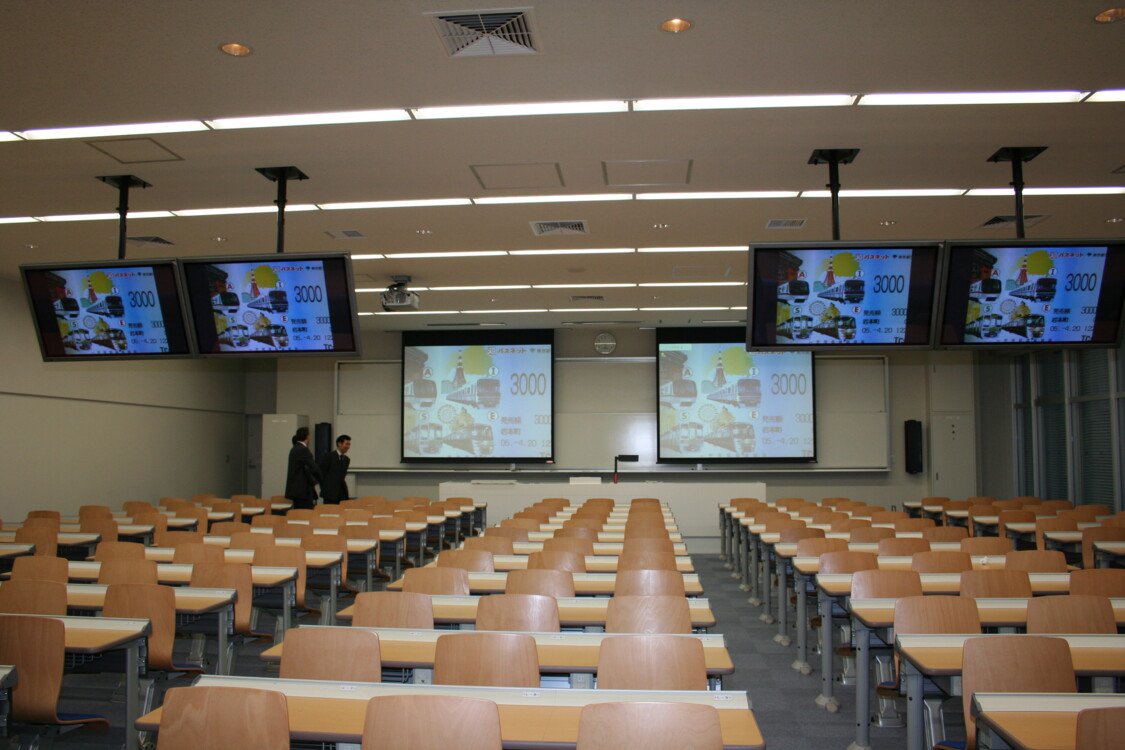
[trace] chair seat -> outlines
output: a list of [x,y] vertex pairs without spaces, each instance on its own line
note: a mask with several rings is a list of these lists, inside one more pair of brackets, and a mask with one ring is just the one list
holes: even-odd
[[59,724],[97,723],[105,724],[108,728],[109,721],[106,717],[95,714],[67,713],[59,713],[57,716]]

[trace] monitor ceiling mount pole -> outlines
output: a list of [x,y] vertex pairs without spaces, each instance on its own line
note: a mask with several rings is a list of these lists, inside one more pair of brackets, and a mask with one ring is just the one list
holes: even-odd
[[285,221],[285,207],[287,203],[287,184],[289,180],[305,180],[309,177],[295,166],[284,166],[280,167],[272,167],[256,168],[257,171],[269,180],[277,183],[277,198],[275,202],[278,208],[277,227],[277,248],[276,252],[280,254],[284,252]]
[[109,176],[98,176],[96,179],[118,189],[119,199],[119,204],[116,209],[119,215],[118,260],[124,260],[126,255],[126,233],[127,216],[129,209],[129,190],[133,187],[147,188],[152,186],[143,180],[133,175],[113,175]]
[[1023,177],[1023,163],[1030,161],[1043,152],[1048,147],[1005,147],[1000,149],[987,159],[991,162],[1012,162],[1012,180],[1010,184],[1014,189],[1017,238],[1021,239],[1025,238],[1025,221],[1023,201],[1024,182]]
[[850,164],[854,159],[861,149],[815,149],[807,163],[812,165],[829,164],[829,182],[826,186],[831,191],[832,207],[832,240],[840,240],[840,218],[839,195],[840,190],[839,169],[840,164]]

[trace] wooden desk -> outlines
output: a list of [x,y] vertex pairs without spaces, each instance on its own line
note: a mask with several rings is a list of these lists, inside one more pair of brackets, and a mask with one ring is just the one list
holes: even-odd
[[[561,626],[566,627],[604,628],[609,597],[557,597]],[[432,595],[431,599],[435,623],[464,625],[475,624],[477,607],[482,596],[456,596]],[[715,617],[706,598],[694,597],[688,599],[693,629],[704,632],[715,625]],[[354,616],[354,604],[338,612],[338,619],[350,621]]]
[[[990,636],[958,635],[897,635],[895,649],[899,656],[901,673],[906,686],[908,711],[907,720],[908,750],[921,750],[924,738],[922,715],[923,678],[940,679],[961,676],[963,645],[966,638]],[[1068,641],[1076,675],[1125,675],[1125,635],[1057,635]]]
[[0,542],[0,559],[9,561],[17,557],[35,554],[35,545],[27,543],[5,542]]
[[[82,655],[94,655],[121,649],[126,652],[125,726],[130,728],[139,718],[139,677],[143,668],[143,662],[140,658],[140,650],[151,630],[150,622],[146,619],[129,619],[79,616],[75,617],[50,617],[63,622],[65,627],[65,649],[67,654]],[[138,737],[136,732],[126,731],[126,750],[138,750]],[[11,616],[0,614],[0,618]]]
[[1005,745],[1016,750],[1076,750],[1076,740],[1078,713],[1084,709],[1125,707],[1125,694],[975,693],[971,705],[972,715],[976,717],[978,738],[985,737],[990,741],[987,747],[1001,747]]
[[[613,596],[616,577],[615,573],[573,573],[576,594],[588,596]],[[471,594],[490,594],[503,593],[506,586],[507,572],[486,573],[469,571],[468,575]],[[684,577],[686,593],[689,597],[702,595],[703,591],[698,574],[686,573]],[[387,585],[388,590],[402,590],[403,579],[399,579]]]
[[0,738],[8,738],[8,719],[10,712],[10,691],[17,683],[17,671],[15,666],[9,665],[0,665]]
[[[95,533],[79,532],[66,532],[60,531],[58,534],[58,545],[61,547],[69,546],[85,548],[87,557],[92,556],[94,547],[101,541],[100,535]],[[4,530],[0,532],[0,542],[8,542],[15,543],[15,530]]]
[[1121,561],[1122,556],[1125,556],[1125,542],[1119,541],[1096,541],[1092,543],[1096,558],[1096,566],[1102,568],[1107,568],[1116,567]]
[[[561,673],[569,675],[572,687],[581,688],[593,687],[592,676],[596,674],[600,645],[605,638],[619,636],[630,637],[626,634],[565,632],[561,633],[526,633],[535,638],[541,672],[551,674]],[[363,628],[379,634],[382,666],[386,668],[414,670],[413,682],[432,683],[432,672],[438,637],[457,633],[446,630],[423,630],[380,628]],[[734,667],[721,634],[685,634],[672,637],[699,639],[703,643],[709,689],[721,690],[721,677],[733,673]],[[268,662],[280,662],[284,644],[276,644],[262,653],[261,658]]]
[[[635,691],[419,685],[406,685],[390,683],[347,683],[323,681],[238,677],[220,677],[203,675],[194,684],[202,686],[230,686],[277,690],[287,695],[291,740],[305,742],[360,743],[367,704],[371,698],[384,695],[450,695],[492,700],[498,704],[503,745],[508,750],[572,750],[576,744],[581,707],[590,703],[626,701],[657,701],[703,703],[718,708],[725,750],[764,750],[765,744],[743,691]],[[136,728],[142,731],[158,731],[161,712],[158,708],[137,721]]]

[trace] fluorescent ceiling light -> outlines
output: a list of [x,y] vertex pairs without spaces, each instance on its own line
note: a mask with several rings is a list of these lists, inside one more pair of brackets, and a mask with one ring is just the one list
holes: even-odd
[[[1058,188],[1024,188],[1023,195],[1108,195],[1125,194],[1125,187],[1110,186],[1106,187],[1080,187]],[[965,194],[974,197],[993,197],[1014,196],[1015,192],[1012,187],[1006,188],[993,188],[971,189]]]
[[[429,291],[473,291],[496,290],[530,289],[531,285],[497,285],[493,286],[452,286],[430,287]],[[415,286],[410,289],[419,290]]]
[[630,288],[638,286],[634,283],[595,283],[591,284],[554,284],[532,285],[533,288],[540,289],[567,289],[590,288]]
[[10,217],[0,218],[0,224],[34,223],[41,220],[37,218],[24,216],[26,217]]
[[375,312],[358,312],[357,315],[360,316],[372,316],[376,314]]
[[638,248],[636,252],[643,253],[668,253],[691,252],[744,252],[748,250],[747,246],[701,246],[697,247],[662,247]]
[[146,212],[131,212],[127,214],[127,219],[169,218],[175,215],[170,211],[148,211]]
[[795,107],[850,106],[856,99],[854,95],[833,94],[831,95],[795,95],[771,96],[673,98],[661,99],[640,99],[635,101],[633,107],[634,111],[707,110],[714,109],[780,108]]
[[[277,213],[277,206],[249,206],[247,207],[232,207],[176,210],[170,213],[176,216],[183,217],[211,216],[216,215],[233,215],[250,214]],[[315,211],[318,207],[314,204],[291,204],[286,206],[286,213],[293,212]]]
[[16,134],[11,132],[5,131],[0,131],[0,142],[12,141],[16,141],[21,140]]
[[982,92],[936,93],[866,94],[860,98],[859,105],[896,105],[900,106],[921,105],[999,104],[1038,104],[1079,102],[1088,92],[1072,91],[1028,91],[1026,92]]
[[201,120],[186,121],[75,127],[42,129],[35,129],[16,132],[18,136],[26,140],[43,140],[104,137],[111,136],[158,134],[168,133],[202,131],[208,129]]
[[1118,102],[1125,101],[1125,89],[1110,90],[1098,91],[1094,93],[1084,101],[1091,102]]
[[120,214],[114,213],[99,213],[95,214],[60,215],[50,216],[43,216],[37,217],[40,221],[47,222],[89,221],[108,220],[118,219]]
[[462,314],[512,314],[535,313],[540,313],[547,312],[547,309],[517,309],[495,310],[462,310]]
[[344,210],[413,207],[428,207],[449,206],[470,205],[471,201],[466,198],[453,198],[449,199],[431,199],[387,201],[350,202],[318,204],[322,210]]
[[618,308],[555,308],[547,310],[553,313],[572,313],[595,312],[599,313],[608,312],[628,312],[637,311],[638,308],[632,307],[622,307]]
[[747,306],[733,306],[729,308],[729,309],[733,311],[744,311],[748,309]]
[[446,252],[417,252],[407,253],[383,254],[386,259],[430,258],[472,257],[489,256],[499,256],[506,255],[506,251],[450,251]]
[[399,316],[412,315],[440,315],[457,314],[461,311],[453,310],[429,310],[425,311],[389,311],[369,313],[366,314]]
[[547,203],[582,202],[616,201],[632,200],[633,194],[602,194],[568,195],[522,196],[474,198],[473,203],[481,205],[524,204]]
[[[863,198],[880,197],[943,197],[960,196],[965,193],[965,189],[893,189],[871,190],[840,190],[840,197],[859,197]],[[801,191],[801,198],[831,198],[831,192],[826,190],[817,190],[815,191]]]
[[516,256],[523,255],[559,255],[582,254],[623,254],[635,252],[634,248],[598,248],[596,249],[545,249],[523,250],[514,250],[508,251],[508,254]]
[[642,311],[714,311],[727,310],[730,308],[723,306],[718,307],[650,307],[638,308]]
[[213,129],[220,130],[252,128],[280,127],[383,122],[409,120],[409,115],[402,109],[371,110],[250,117],[221,118],[204,121]]
[[413,110],[416,119],[425,120],[458,118],[501,117],[540,115],[583,114],[622,112],[628,111],[628,103],[623,100],[606,100],[602,101],[553,102],[530,104],[480,105],[417,108]]
[[352,260],[368,260],[383,259],[385,256],[381,254],[356,254],[351,256]]
[[695,282],[664,282],[642,283],[637,285],[641,287],[705,287],[728,286],[746,286],[746,282],[735,281],[709,282],[697,281]]
[[769,198],[798,198],[798,191],[733,191],[731,192],[695,192],[663,193],[637,193],[637,200],[689,200],[712,199],[746,199]]

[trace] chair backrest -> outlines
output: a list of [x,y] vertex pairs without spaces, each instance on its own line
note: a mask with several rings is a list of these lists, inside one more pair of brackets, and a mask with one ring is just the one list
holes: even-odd
[[869,517],[873,524],[892,523],[909,518],[908,514],[903,511],[878,511]]
[[93,516],[80,519],[80,531],[84,533],[94,533],[99,535],[102,541],[116,541],[118,538],[119,529],[117,521],[110,517]]
[[1072,518],[1047,517],[1035,520],[1035,527],[1036,549],[1046,549],[1046,540],[1045,533],[1052,531],[1077,531],[1077,521]]
[[919,552],[930,551],[930,541],[920,538],[903,538],[893,537],[879,540],[877,554],[881,556],[910,556]]
[[176,618],[175,594],[173,587],[147,583],[118,583],[107,587],[102,614],[106,617],[148,619],[151,624],[151,631],[147,638],[147,665],[150,670],[170,670],[174,668],[173,658]]
[[200,543],[204,541],[204,532],[200,531],[184,531],[166,530],[162,532],[158,531],[154,533],[154,542],[155,546],[164,547],[176,547],[186,543]]
[[343,516],[331,515],[317,515],[309,522],[312,529],[339,529],[346,525],[346,520]]
[[931,544],[939,542],[959,542],[967,537],[968,531],[966,527],[956,526],[936,526],[922,530],[922,538],[927,539]]
[[[671,540],[664,538],[657,538],[629,537],[624,540],[622,547],[622,554],[626,554],[636,552],[646,552],[650,553],[654,552],[675,553],[675,545]],[[807,529],[804,531],[816,531]]]
[[169,690],[165,695],[156,750],[194,750],[221,745],[258,750],[288,750],[290,741],[288,712],[285,694],[276,691],[226,686],[196,686]]
[[402,591],[409,592],[443,595],[467,596],[470,592],[468,572],[462,568],[434,567],[408,569],[403,578]]
[[994,500],[991,504],[1001,512],[1020,510],[1023,505],[1023,501],[1019,497],[1006,500]]
[[461,632],[439,636],[436,643],[433,678],[435,684],[478,685],[520,687],[539,687],[540,683],[538,656],[534,637],[525,634],[488,632]]
[[589,556],[594,554],[594,542],[592,538],[586,537],[575,537],[556,537],[548,539],[543,543],[542,551],[556,551],[573,552],[583,556]]
[[677,560],[673,552],[663,552],[632,551],[619,555],[617,568],[618,572],[632,570],[677,570]]
[[894,632],[902,634],[928,633],[937,634],[949,634],[978,633],[982,631],[977,605],[975,599],[953,596],[931,596],[901,597],[895,603],[894,618]]
[[499,536],[479,536],[466,539],[463,546],[464,550],[482,550],[490,552],[493,555],[513,555],[514,543],[510,538]]
[[998,537],[976,537],[970,535],[960,541],[960,547],[961,551],[971,555],[1005,555],[1013,549],[1012,543],[1010,539]]
[[786,517],[772,518],[766,521],[764,525],[764,533],[776,533],[786,529],[806,528],[807,524],[803,521],[785,516]]
[[[992,503],[990,498],[977,498],[978,501],[990,500],[986,503],[979,503],[971,505],[968,509],[967,520],[970,537],[977,536],[976,524],[975,519],[979,516],[998,516],[1000,509]],[[975,500],[970,497],[970,501]]]
[[1037,550],[1024,550],[1007,552],[1005,560],[1005,568],[1012,570],[1024,570],[1030,572],[1067,572],[1068,568],[1064,553],[1058,550]]
[[147,510],[153,510],[156,508],[152,504],[146,501],[127,501],[122,504],[123,510],[130,515],[137,512],[143,512]]
[[[67,611],[67,593],[65,583],[30,579],[5,581],[0,588],[0,613],[11,614],[42,615],[64,616]],[[6,618],[2,625],[7,626]]]
[[523,529],[527,531],[540,531],[541,524],[539,520],[528,518],[508,518],[501,521],[500,526],[504,528],[510,528]]
[[[563,523],[563,527],[555,532],[555,538],[567,537],[595,538],[604,525],[604,521],[600,518],[578,517],[573,517]],[[568,532],[564,534],[561,532]]]
[[275,529],[281,525],[287,523],[286,516],[263,513],[252,517],[250,524],[251,528],[260,527],[267,527]]
[[[0,633],[0,663],[16,666],[18,685],[11,692],[11,719],[17,722],[57,724],[57,706],[62,679],[65,654],[65,627],[62,621],[47,618],[14,616],[4,618]],[[4,584],[1,595],[12,582]]]
[[402,592],[381,591],[379,592],[363,592],[356,595],[352,623],[356,627],[402,628],[430,630],[434,627],[432,601],[429,594],[410,592]]
[[[508,573],[505,586],[505,594],[534,594],[558,597],[575,597],[573,574],[571,571],[543,569],[531,569],[529,570],[513,570]],[[620,574],[617,578],[617,585],[620,586]]]
[[707,676],[704,652],[702,642],[697,638],[672,635],[630,635],[604,638],[601,642],[598,655],[597,688],[628,690],[707,690]]
[[15,542],[35,545],[35,555],[43,555],[52,557],[57,556],[58,542],[58,532],[54,528],[46,527],[25,526],[18,529],[15,534]]
[[976,598],[1029,598],[1033,595],[1028,572],[1021,570],[1008,570],[972,570],[961,573],[960,590],[961,596]]
[[853,573],[863,570],[878,569],[877,555],[873,553],[852,551],[848,550],[825,553],[820,555],[818,568],[819,572],[828,574],[837,573]]
[[911,569],[919,573],[955,573],[972,570],[973,566],[971,557],[968,553],[949,550],[933,550],[914,554],[911,561]]
[[205,543],[200,541],[181,544],[174,549],[172,562],[178,564],[192,564],[202,562],[225,562],[225,549],[218,545]]
[[230,535],[230,541],[229,546],[231,549],[256,550],[265,547],[273,546],[277,543],[274,535],[265,533],[246,531],[236,531]]
[[[175,517],[182,518],[192,518],[196,520],[196,531],[202,534],[207,532],[209,525],[209,519],[208,515],[209,511],[205,508],[183,505],[174,506]],[[160,534],[169,532],[166,526],[163,530],[158,529],[154,535],[155,543],[160,547]]]
[[1031,635],[992,635],[967,639],[964,645],[962,679],[964,717],[966,732],[966,750],[973,750],[976,746],[976,721],[970,709],[973,693],[978,692],[1021,692],[1072,693],[1077,691],[1069,644],[1063,639]]
[[300,544],[301,548],[308,551],[325,551],[347,553],[348,549],[348,538],[337,532],[338,533],[309,533],[301,537]]
[[835,538],[810,538],[797,541],[797,556],[804,557],[818,557],[823,554],[839,551],[847,551],[849,542],[847,540]]
[[363,747],[385,750],[418,750],[422,748],[457,748],[461,750],[500,750],[502,746],[501,727],[498,707],[494,701],[454,696],[426,695],[389,695],[372,698],[368,703],[363,734]]
[[856,543],[876,543],[889,538],[894,538],[896,534],[895,530],[891,528],[867,526],[863,526],[850,530],[848,541]]
[[1069,590],[1071,594],[1091,594],[1112,597],[1125,597],[1125,569],[1102,568],[1075,570],[1070,574],[1069,583]]
[[529,532],[527,528],[499,526],[485,528],[484,536],[500,536],[509,538],[514,542],[527,542],[529,538]]
[[1094,541],[1125,541],[1125,528],[1105,526],[1082,529],[1081,550],[1084,570],[1096,567],[1095,552],[1093,545]]
[[476,630],[481,631],[554,632],[560,631],[559,611],[555,597],[531,594],[502,594],[482,597],[479,602],[476,615]]
[[297,578],[295,582],[295,590],[296,602],[299,607],[307,608],[306,594],[307,588],[307,569],[306,550],[300,547],[271,545],[254,549],[252,565],[259,566],[291,567],[297,569]]
[[1120,746],[1122,736],[1125,736],[1125,707],[1109,707],[1105,708],[1085,709],[1078,712],[1075,747],[1084,750],[1113,750]]
[[1102,516],[1112,516],[1113,512],[1108,506],[1099,504],[1083,504],[1077,506],[1072,510],[1060,512],[1060,516],[1064,513],[1069,516],[1081,521],[1091,522]]
[[868,519],[858,518],[849,518],[832,522],[829,531],[833,533],[844,532],[849,533],[854,530],[859,528],[870,527],[871,523]]
[[609,702],[589,704],[583,707],[580,716],[576,750],[617,750],[641,747],[651,750],[681,750],[686,747],[695,750],[722,750],[723,742],[719,713],[713,706],[703,704],[648,702]]
[[1093,595],[1072,594],[1063,596],[1039,596],[1028,600],[1027,611],[1027,632],[1034,634],[1060,633],[1117,634],[1117,626],[1114,612],[1109,597]]
[[314,533],[313,527],[309,524],[286,522],[275,526],[273,536],[276,538],[296,538],[301,539]]
[[907,518],[894,521],[894,529],[896,533],[901,532],[923,532],[928,529],[937,528],[935,520],[931,518]]
[[136,513],[132,515],[131,519],[134,524],[153,525],[153,531],[166,531],[168,527],[168,520],[169,516],[161,512],[150,511]]
[[311,521],[316,515],[312,509],[299,508],[289,509],[285,516],[290,521],[296,520],[307,521]]
[[331,680],[351,682],[380,682],[382,674],[379,637],[374,631],[357,628],[338,628],[303,627],[289,630],[286,635],[279,676],[284,679]]
[[877,569],[859,571],[853,574],[851,596],[858,599],[867,598],[897,598],[909,596],[920,596],[924,594],[919,573],[913,571]]
[[620,633],[692,633],[692,625],[689,605],[685,597],[672,595],[639,596],[631,595],[615,595],[607,605],[605,632]]
[[78,510],[78,515],[80,519],[101,517],[104,518],[112,518],[112,512],[109,506],[103,505],[81,505]]
[[825,530],[817,528],[800,527],[798,528],[784,529],[779,532],[779,543],[784,544],[794,544],[802,539],[825,538]]
[[64,558],[41,555],[34,555],[14,558],[11,574],[11,580],[27,580],[50,581],[57,583],[66,584],[69,579],[69,561]]
[[446,567],[459,568],[467,571],[484,572],[494,572],[493,553],[485,550],[462,549],[458,550],[446,550],[439,553],[436,563],[438,567]]
[[1001,510],[998,517],[999,521],[998,526],[998,536],[1002,538],[1007,538],[1007,524],[1012,523],[1024,523],[1029,522],[1034,523],[1037,518],[1036,513],[1030,510],[1010,509],[1012,510]]
[[250,565],[244,563],[224,562],[195,562],[193,566],[190,583],[193,587],[236,589],[237,597],[234,607],[234,632],[247,635],[252,634],[251,620],[253,583]]
[[[230,536],[238,532],[250,532],[252,527],[250,523],[239,521],[223,521],[214,523],[211,527],[210,533],[214,535],[225,536]],[[281,518],[280,516],[275,518]]]
[[567,570],[573,572],[582,573],[586,572],[585,557],[574,552],[554,551],[545,551],[533,552],[528,557],[527,569],[535,569],[539,568],[561,570]]
[[1073,503],[1068,500],[1048,500],[1042,502],[1040,506],[1052,508],[1057,512],[1074,509]]
[[615,596],[647,596],[660,595],[685,596],[686,592],[683,574],[676,570],[660,569],[628,569],[617,572],[614,588]]
[[627,523],[624,532],[626,540],[631,539],[651,538],[658,539],[670,539],[667,531],[663,526],[647,525],[639,525]]
[[98,583],[103,585],[128,584],[158,584],[157,562],[148,559],[117,558],[101,562],[98,577]]

